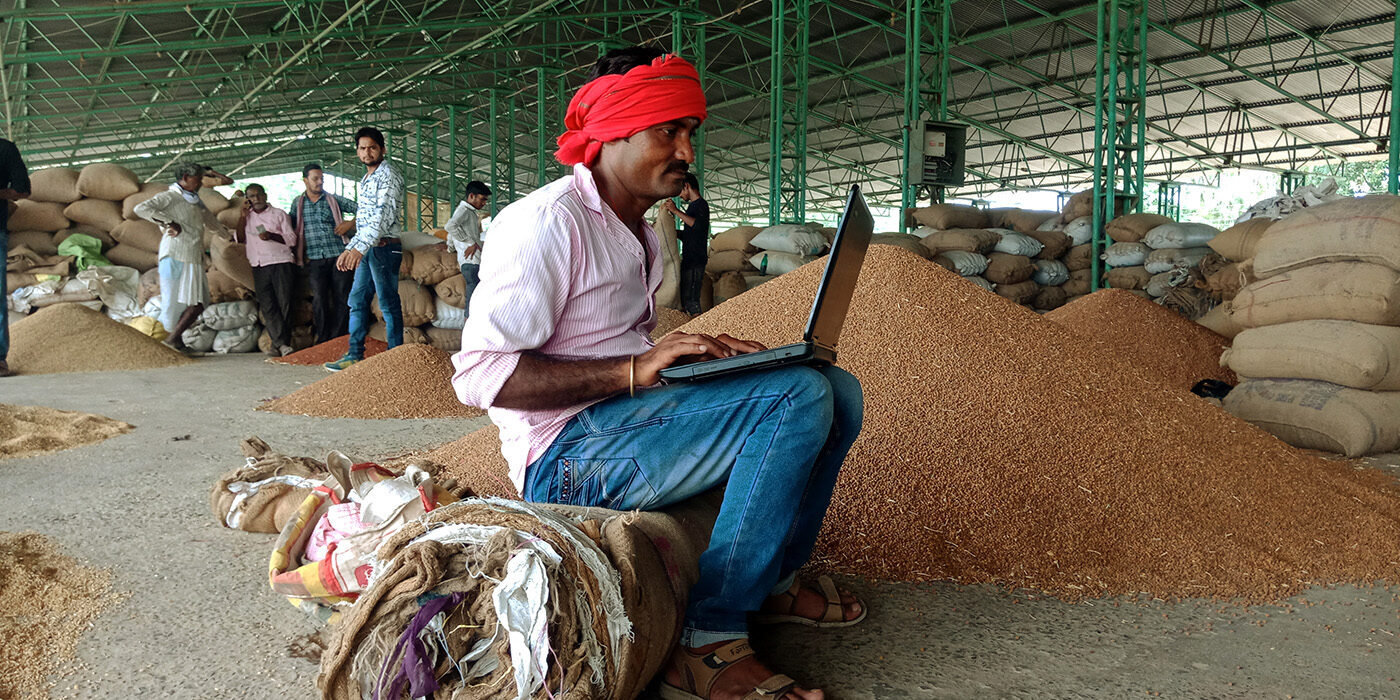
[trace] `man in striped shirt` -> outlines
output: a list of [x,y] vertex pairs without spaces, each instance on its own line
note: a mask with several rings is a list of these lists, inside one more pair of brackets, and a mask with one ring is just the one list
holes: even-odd
[[864,605],[826,580],[803,586],[795,576],[812,552],[842,461],[861,428],[861,388],[855,377],[835,367],[793,367],[744,373],[698,383],[659,387],[658,371],[679,361],[730,356],[763,348],[759,343],[720,336],[674,332],[653,345],[650,339],[662,269],[659,238],[643,217],[659,200],[679,194],[694,156],[690,140],[707,113],[696,70],[682,59],[640,47],[609,52],[571,103],[557,156],[574,171],[498,213],[455,363],[454,387],[463,403],[487,408],[500,433],[512,480],[526,500],[621,509],[659,509],[723,485],[724,499],[688,606],[682,639],[665,674],[663,693],[667,698],[740,698],[756,689],[767,697],[812,700],[824,697],[759,664],[747,642],[749,622],[795,622],[823,627],[847,626],[864,618]]

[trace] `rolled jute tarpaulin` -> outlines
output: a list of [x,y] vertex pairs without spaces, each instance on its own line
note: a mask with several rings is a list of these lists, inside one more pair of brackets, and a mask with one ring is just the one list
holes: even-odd
[[369,587],[345,614],[323,656],[317,683],[322,699],[481,698],[629,699],[637,697],[662,667],[679,637],[689,591],[698,578],[698,560],[707,543],[722,497],[714,491],[660,512],[626,512],[475,497],[439,508],[407,526],[380,547]]

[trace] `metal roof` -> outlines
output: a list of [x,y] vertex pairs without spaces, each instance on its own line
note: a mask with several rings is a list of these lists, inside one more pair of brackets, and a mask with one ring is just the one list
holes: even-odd
[[[0,76],[4,124],[31,167],[115,160],[148,177],[189,155],[245,176],[295,171],[309,160],[323,161],[333,173],[357,174],[349,136],[359,124],[375,124],[390,134],[390,154],[408,164],[411,191],[422,183],[428,197],[472,176],[489,181],[505,201],[564,171],[550,156],[568,98],[600,50],[637,43],[673,47],[673,32],[704,33],[704,70],[712,115],[706,126],[706,187],[737,218],[767,220],[772,5],[766,0],[691,0],[653,5],[614,0],[510,0],[452,3],[442,0],[133,0],[122,2],[4,0]],[[1288,170],[1312,163],[1374,158],[1386,151],[1396,4],[1381,0],[1149,0],[1146,177],[1160,181],[1234,165]],[[969,125],[969,184],[950,194],[975,197],[1002,188],[1077,189],[1090,180],[1094,127],[1096,3],[1043,0],[951,3],[949,115]],[[863,181],[879,204],[899,205],[906,10],[934,0],[808,0],[807,175],[809,210],[826,213],[840,204],[845,184]]]

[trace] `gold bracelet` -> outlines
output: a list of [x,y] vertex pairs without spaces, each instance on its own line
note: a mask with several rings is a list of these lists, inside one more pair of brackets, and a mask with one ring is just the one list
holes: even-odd
[[629,396],[635,398],[635,362],[636,356],[629,356]]

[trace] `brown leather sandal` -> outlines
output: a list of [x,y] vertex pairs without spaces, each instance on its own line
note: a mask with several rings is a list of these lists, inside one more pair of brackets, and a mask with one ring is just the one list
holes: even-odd
[[786,612],[781,613],[763,612],[752,614],[752,622],[759,624],[771,624],[790,623],[819,628],[836,628],[849,627],[862,621],[867,616],[868,608],[862,600],[856,597],[856,603],[860,605],[860,615],[847,621],[839,590],[829,576],[821,575],[816,580],[817,589],[826,600],[826,608],[820,618],[814,619],[796,614],[798,594],[804,586],[796,579],[788,590],[776,597],[785,597]]
[[[665,700],[707,700],[715,683],[728,668],[740,660],[753,656],[753,651],[747,639],[738,639],[706,654],[695,654],[681,646],[677,647],[671,658],[679,668],[682,686],[675,686],[663,680],[660,686],[660,696]],[[774,674],[743,696],[742,700],[770,700],[781,697],[796,686],[796,682],[784,674]]]

